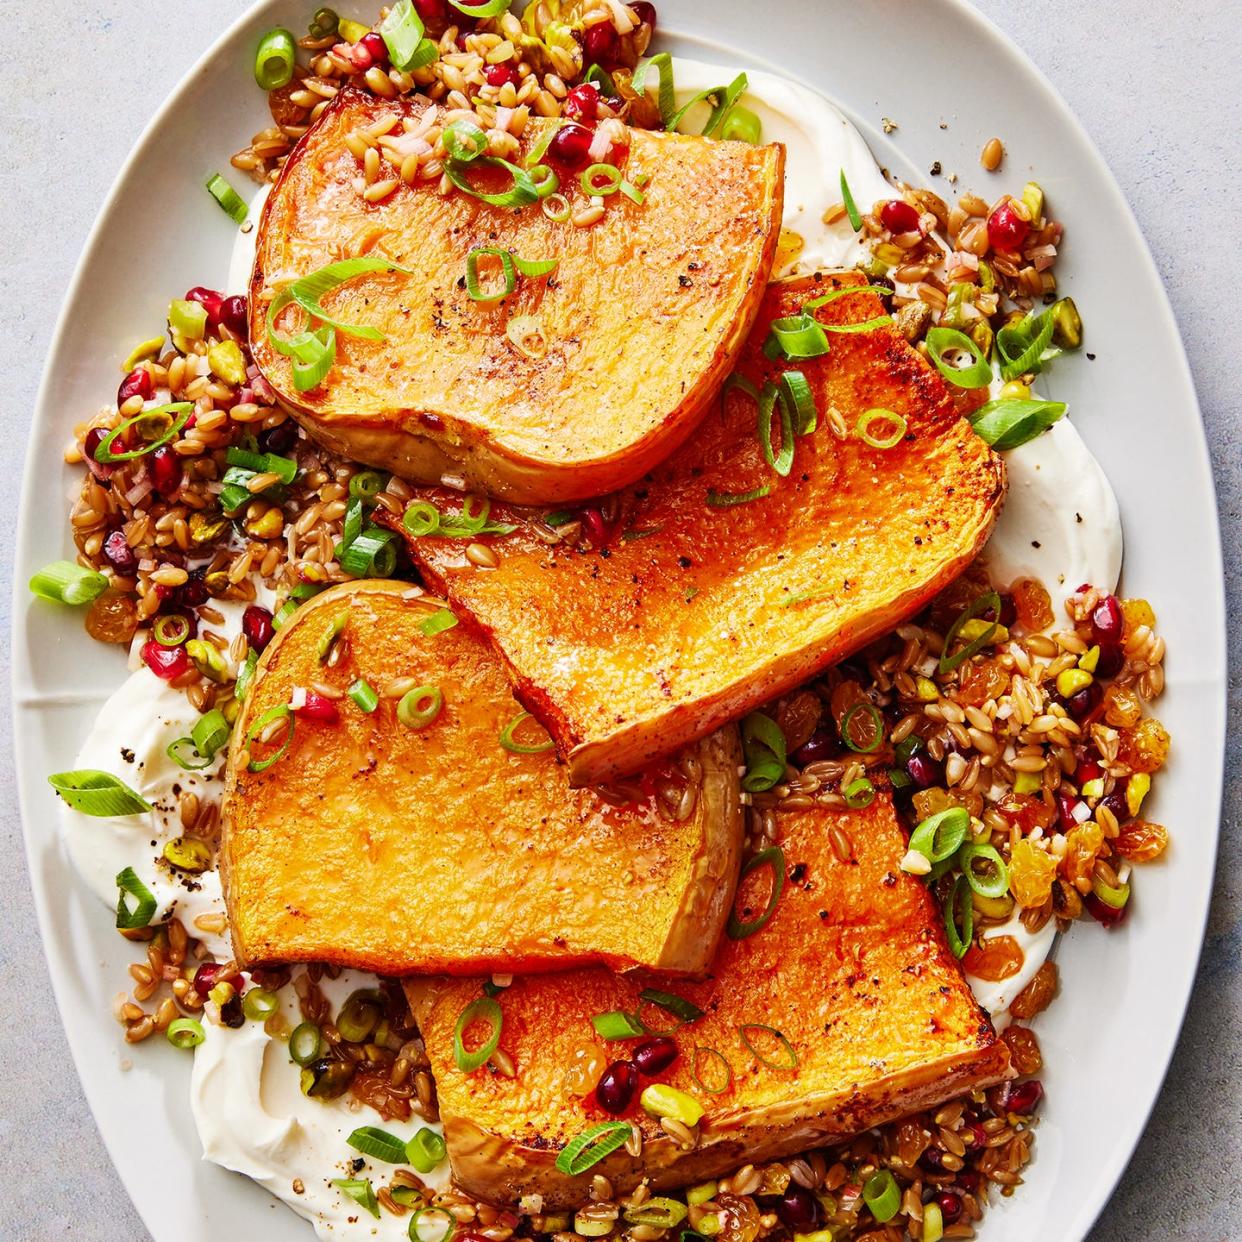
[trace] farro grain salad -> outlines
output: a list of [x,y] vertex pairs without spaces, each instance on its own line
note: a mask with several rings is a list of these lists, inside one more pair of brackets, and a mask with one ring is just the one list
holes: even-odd
[[115,1011],[125,1041],[165,1038],[192,1057],[192,1107],[206,1158],[256,1179],[328,1237],[505,1242],[511,1235],[723,1242],[973,1237],[990,1202],[1021,1185],[1043,1094],[1037,1018],[1058,992],[1053,942],[1077,918],[1123,935],[1135,865],[1159,857],[1168,835],[1143,809],[1171,743],[1147,705],[1163,691],[1163,647],[1149,603],[1118,594],[1122,539],[1113,491],[1060,404],[1038,394],[1048,368],[1075,366],[1085,329],[1054,275],[1062,230],[1037,183],[1006,186],[1002,142],[983,148],[978,186],[954,202],[886,177],[853,127],[821,94],[787,79],[662,53],[651,3],[399,0],[372,24],[323,8],[257,46],[253,73],[273,116],[202,196],[239,225],[232,270],[171,298],[165,327],[134,347],[114,402],[86,412],[65,458],[83,470],[70,520],[79,556],[38,573],[34,593],[83,610],[89,635],[127,650],[130,670],[70,770],[55,775],[70,853],[136,952]]

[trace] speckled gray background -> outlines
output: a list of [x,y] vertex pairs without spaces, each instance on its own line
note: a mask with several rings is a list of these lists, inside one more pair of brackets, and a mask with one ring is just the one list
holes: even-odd
[[[1236,0],[1181,0],[1145,5],[1126,0],[980,0],[978,6],[1030,53],[1086,124],[1126,193],[1152,248],[1186,340],[1208,430],[1222,519],[1231,610],[1242,604],[1242,540],[1237,518],[1242,499],[1242,402],[1238,381],[1237,279],[1230,269],[1242,217],[1242,113],[1236,70],[1242,59],[1242,12]],[[6,49],[0,79],[0,477],[14,506],[30,412],[55,316],[90,224],[124,157],[150,115],[225,22],[241,10],[243,0],[91,0],[43,5],[2,0]],[[10,797],[0,824],[0,1239],[41,1242],[64,1238],[138,1242],[148,1237],[107,1159],[74,1075],[48,985],[24,871],[20,826]],[[1242,784],[1226,790],[1221,860],[1198,986],[1170,1076],[1139,1150],[1092,1241],[1224,1242],[1242,1238],[1242,1108],[1242,976],[1239,884],[1242,844],[1232,836],[1242,805]],[[8,632],[12,551],[6,538],[1,552],[0,625]],[[12,789],[8,703],[0,716],[0,783]],[[1242,640],[1230,630],[1230,717],[1240,719],[1237,677]],[[0,681],[7,697],[9,651],[5,643]],[[1230,757],[1242,759],[1235,737]]]

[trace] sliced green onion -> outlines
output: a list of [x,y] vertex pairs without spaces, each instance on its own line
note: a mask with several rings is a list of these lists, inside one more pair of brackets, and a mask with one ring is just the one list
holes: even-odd
[[[962,388],[971,389],[988,386],[992,379],[992,367],[975,342],[964,333],[952,328],[937,326],[928,331],[925,340],[928,353],[939,372],[949,383]],[[944,355],[951,350],[968,352],[973,360],[970,366],[959,368],[945,361]]]
[[[990,643],[996,632],[1001,610],[999,594],[993,589],[979,596],[958,615],[947,632],[943,650],[938,662],[938,673],[944,675],[953,671]],[[968,621],[981,617],[988,612],[992,612],[993,620],[985,630],[959,650],[950,654],[953,644],[961,630]]]
[[762,128],[760,118],[750,110],[739,105],[733,107],[726,118],[720,134],[722,139],[740,141],[753,145],[760,144]]
[[308,33],[312,38],[319,39],[334,37],[338,34],[340,26],[340,18],[334,10],[328,7],[322,7],[317,9],[310,24]]
[[[511,294],[516,287],[516,271],[512,254],[506,249],[494,247],[473,248],[467,256],[465,281],[468,295],[474,301],[487,302],[499,300]],[[502,268],[503,284],[501,288],[484,291],[478,283],[478,259],[483,256],[491,256],[499,259]]]
[[395,568],[397,549],[393,532],[376,526],[368,526],[346,547],[342,549],[338,562],[344,571],[356,577],[390,577]]
[[397,0],[377,28],[387,47],[390,63],[399,71],[410,71],[430,63],[438,57],[438,47],[433,41],[426,39],[424,25],[413,5],[411,0]]
[[773,360],[779,357],[789,360],[812,359],[826,355],[830,348],[825,328],[809,312],[803,311],[799,315],[775,319],[770,326],[770,335],[764,346],[765,355]]
[[287,29],[275,28],[264,34],[259,42],[254,65],[254,75],[257,83],[264,91],[271,91],[285,86],[292,80],[296,54],[296,45],[293,35]]
[[205,1031],[200,1021],[196,1019],[185,1017],[180,1017],[171,1021],[165,1032],[168,1042],[175,1047],[183,1050],[193,1048],[203,1043],[205,1039]]
[[252,987],[246,991],[242,999],[242,1009],[245,1016],[253,1021],[263,1021],[278,1011],[280,1007],[280,998],[276,992],[259,987]]
[[817,409],[810,386],[803,372],[796,370],[787,370],[782,373],[778,382],[782,397],[791,415],[795,435],[802,436],[814,432],[817,426]]
[[182,645],[190,637],[191,631],[190,621],[185,615],[178,613],[158,615],[152,626],[152,636],[159,645],[170,648]]
[[996,334],[996,348],[1001,360],[1001,377],[1010,382],[1025,374],[1036,374],[1043,370],[1044,364],[1059,356],[1062,351],[1051,344],[1056,323],[1052,314],[1046,311],[1038,315],[1032,312],[1019,322],[1001,327]]
[[[420,1208],[416,1211],[411,1219],[408,1234],[410,1242],[450,1242],[458,1228],[458,1222],[455,1216],[445,1208],[433,1205]],[[423,1227],[426,1221],[435,1219],[445,1221],[440,1227],[433,1225],[430,1231]]]
[[567,119],[557,118],[544,121],[541,135],[527,154],[523,161],[525,167],[532,170],[540,164],[543,156],[548,150],[558,131],[565,125],[569,123]]
[[29,588],[34,595],[45,600],[75,606],[91,602],[107,588],[109,580],[105,575],[66,560],[49,563],[30,579]]
[[[583,190],[589,196],[605,196],[617,192],[623,179],[620,170],[611,164],[595,163],[582,172],[579,179]],[[604,180],[602,185],[595,184],[601,176]]]
[[571,205],[564,195],[558,193],[554,193],[543,200],[542,209],[546,218],[555,223],[563,223],[570,219],[572,212]]
[[288,1046],[289,1055],[295,1063],[305,1066],[319,1059],[323,1044],[322,1033],[317,1025],[307,1022],[303,1022],[293,1029],[289,1037]]
[[170,743],[166,749],[167,756],[182,769],[189,771],[195,771],[204,770],[212,766],[213,759],[201,754],[194,745],[192,738],[188,736],[181,736]]
[[[538,201],[540,197],[539,188],[527,171],[499,157],[487,156],[478,156],[465,166],[451,159],[445,163],[445,172],[456,187],[480,201],[499,207],[522,207]],[[512,185],[502,192],[488,193],[477,190],[471,185],[466,175],[466,169],[479,166],[501,168],[509,173],[512,178]]]
[[[717,1048],[710,1046],[696,1046],[692,1062],[691,1072],[695,1083],[706,1093],[715,1095],[724,1093],[732,1085],[733,1071],[728,1059]],[[705,1072],[704,1060],[723,1067],[723,1081],[718,1087],[710,1084],[721,1080]]]
[[1033,399],[1000,398],[989,402],[971,415],[969,420],[975,433],[997,451],[1011,450],[1034,439],[1064,416],[1067,408],[1065,403]]
[[782,731],[770,717],[755,711],[742,720],[741,735],[747,769],[742,780],[742,788],[749,793],[764,792],[772,788],[783,779],[787,760],[787,743]]
[[[787,477],[792,468],[794,457],[794,440],[793,421],[790,407],[782,398],[780,390],[768,381],[760,392],[758,414],[758,436],[765,461],[782,477]],[[772,416],[777,405],[780,411],[781,445],[779,453],[774,452],[772,442]]]
[[295,389],[300,392],[311,391],[322,383],[334,364],[336,348],[335,328],[326,325],[306,334],[306,339],[293,363],[293,377]]
[[419,623],[419,627],[424,636],[430,637],[457,626],[459,620],[451,610],[442,608],[431,614]]
[[199,340],[205,336],[208,315],[205,307],[197,301],[186,299],[175,299],[170,304],[168,315],[169,328],[174,335],[189,340]]
[[606,97],[617,97],[618,91],[614,81],[607,71],[600,64],[593,63],[588,68],[582,80],[586,83],[595,83],[600,89],[600,93]]
[[713,137],[718,135],[726,119],[740,97],[748,88],[748,76],[743,71],[730,84],[715,86],[699,92],[690,98],[673,116],[666,124],[666,129],[676,130],[690,110],[697,104],[710,99],[713,105],[710,115],[701,132],[702,136]]
[[888,1170],[881,1170],[869,1178],[863,1185],[863,1198],[877,1223],[884,1224],[893,1218],[899,1210],[901,1201],[900,1190],[892,1173]]
[[532,718],[531,713],[523,711],[501,731],[498,741],[501,747],[514,754],[525,755],[542,753],[554,749],[555,743],[551,738],[539,743],[526,744],[516,741],[516,733],[519,727],[527,720]]
[[481,19],[497,17],[508,11],[512,0],[486,0],[482,3],[474,4],[463,3],[459,0],[449,0],[453,7],[466,16]]
[[384,271],[397,271],[410,275],[410,270],[380,256],[360,256],[331,263],[295,281],[286,291],[294,302],[323,323],[347,334],[375,341],[385,340],[384,334],[374,327],[347,323],[335,318],[322,307],[322,298],[350,280],[362,274]]
[[234,687],[234,696],[238,702],[244,702],[254,678],[258,660],[257,653],[250,649],[238,672]]
[[362,470],[351,477],[349,485],[349,497],[360,499],[366,502],[372,501],[384,488],[386,484],[385,476],[378,471],[370,470]]
[[[147,927],[156,911],[157,905],[156,898],[150,890],[139,878],[131,867],[126,867],[116,877],[115,881],[119,891],[116,913],[116,927],[121,930],[134,930]],[[127,898],[132,898],[132,904],[127,903]]]
[[973,904],[970,885],[965,875],[958,875],[943,910],[944,926],[949,947],[955,958],[959,960],[964,957],[970,946],[973,938]]
[[449,160],[458,163],[470,163],[485,154],[488,144],[487,133],[473,122],[465,119],[460,119],[453,122],[444,129],[441,140]]
[[624,1209],[623,1216],[626,1222],[631,1225],[662,1229],[674,1228],[684,1220],[688,1211],[687,1205],[670,1198],[657,1196],[646,1200],[640,1205],[629,1206]]
[[842,790],[842,794],[848,807],[852,809],[864,809],[872,804],[875,797],[875,788],[867,777],[858,777]]
[[605,1040],[623,1040],[637,1037],[646,1034],[645,1029],[634,1016],[621,1011],[612,1011],[594,1015],[591,1020],[595,1031]]
[[1127,882],[1116,886],[1111,886],[1096,878],[1093,882],[1093,891],[1096,897],[1106,905],[1115,910],[1122,910],[1128,902],[1130,895],[1130,886]]
[[936,863],[955,855],[965,840],[970,824],[970,814],[966,808],[952,805],[920,821],[910,838],[909,847],[927,858],[929,862]]
[[356,1129],[345,1139],[348,1145],[367,1156],[392,1164],[406,1164],[406,1145],[404,1141],[379,1127],[367,1125]]
[[296,460],[273,453],[255,453],[236,446],[231,446],[226,451],[226,465],[236,466],[256,474],[263,473],[274,473],[283,485],[290,485],[295,481],[298,472]]
[[400,700],[397,709],[397,719],[404,725],[415,730],[420,730],[430,725],[439,715],[443,706],[443,693],[437,686],[425,685],[410,690]]
[[844,168],[840,172],[840,188],[843,202],[852,228],[856,233],[862,229],[862,217],[857,207],[848,182]]
[[630,1122],[617,1120],[602,1122],[587,1129],[570,1141],[557,1156],[555,1166],[559,1172],[572,1176],[581,1174],[601,1161],[624,1145],[631,1135]]
[[213,708],[201,716],[191,729],[191,737],[199,753],[212,759],[228,739],[231,728],[221,710]]
[[559,259],[541,260],[526,260],[513,254],[513,260],[520,275],[530,278],[535,278],[550,274],[559,265]]
[[[462,1010],[455,1027],[453,1041],[454,1062],[461,1072],[472,1072],[485,1064],[499,1046],[503,1022],[503,1013],[497,1001],[488,997],[479,997],[472,1001]],[[475,1020],[487,1023],[490,1029],[487,1039],[473,1052],[467,1051],[464,1044],[464,1034]]]
[[638,205],[642,205],[645,201],[645,194],[638,188],[628,180],[622,179],[619,188],[620,192],[627,198]]
[[638,65],[632,76],[631,82],[633,90],[640,96],[645,94],[647,80],[652,70],[658,72],[658,89],[657,104],[665,130],[669,129],[676,114],[675,92],[671,54],[662,51]]
[[[855,434],[871,447],[887,450],[897,445],[906,433],[908,424],[904,416],[885,408],[876,407],[868,410],[859,418],[855,428]],[[876,423],[888,425],[891,429],[886,433],[879,436],[870,430]]]
[[418,538],[434,534],[438,531],[440,523],[440,514],[435,505],[425,501],[419,501],[411,504],[405,511],[403,518],[403,527],[412,536]]
[[[704,1016],[704,1010],[687,998],[674,993],[652,988],[646,988],[639,993],[640,1004],[653,1005],[672,1014],[680,1020],[679,1026],[696,1021]],[[653,1034],[666,1034],[670,1032],[653,1030],[648,1022],[643,1024]],[[639,1016],[641,1021],[641,1009]]]
[[[1009,883],[1008,867],[996,849],[989,843],[974,843],[963,846],[958,857],[958,863],[971,887],[978,895],[987,898],[999,898],[1007,892]],[[982,876],[976,868],[978,862],[985,863],[985,870]]]
[[[193,404],[188,402],[177,402],[145,410],[123,421],[106,435],[95,450],[94,459],[101,464],[112,464],[135,459],[150,453],[173,440],[187,423],[193,411]],[[156,420],[163,420],[163,431],[138,448],[113,454],[111,445],[131,427],[140,424],[144,427]]]
[[729,394],[735,389],[739,390],[757,404],[760,396],[759,389],[745,376],[739,372],[735,372],[729,375],[722,386],[720,398],[722,417],[725,412]]
[[127,816],[150,811],[152,806],[130,787],[111,774],[100,770],[82,769],[53,774],[48,777],[49,783],[70,808],[93,817]]
[[545,200],[557,193],[560,187],[560,178],[550,164],[538,163],[532,166],[528,164],[530,175],[541,200]]
[[[863,285],[861,286],[847,286],[830,290],[805,303],[803,307],[803,311],[811,311],[843,297],[859,294],[872,293],[882,296],[891,296],[893,291],[890,287],[878,285]],[[876,321],[867,321],[873,323]]]
[[218,173],[213,173],[205,183],[205,187],[218,204],[238,226],[245,222],[249,211],[248,206],[228,181]]
[[370,1179],[332,1179],[329,1184],[341,1190],[344,1195],[356,1203],[376,1219],[380,1219],[380,1211]]
[[767,867],[771,870],[772,882],[767,906],[757,919],[745,922],[738,918],[735,910],[730,912],[726,930],[729,939],[738,940],[746,939],[763,929],[772,918],[780,901],[786,881],[786,858],[780,846],[771,846],[752,856],[740,869],[738,889],[751,872],[761,867]]
[[[797,1053],[786,1036],[778,1029],[766,1024],[758,1023],[748,1023],[737,1026],[741,1042],[757,1061],[771,1069],[784,1072],[792,1072],[797,1069],[799,1062]],[[785,1054],[785,1059],[781,1061],[775,1060],[759,1050],[752,1041],[752,1033],[757,1034],[761,1033],[776,1040]]]
[[767,496],[771,491],[771,485],[763,485],[749,491],[741,493],[721,492],[714,489],[709,489],[706,497],[706,502],[710,507],[719,508],[730,508],[749,503]]
[[249,763],[249,771],[259,773],[265,771],[284,758],[289,750],[294,736],[296,720],[288,704],[279,704],[265,711],[254,724],[247,735],[248,746],[256,741],[259,735],[273,722],[283,719],[286,723],[283,742],[277,750],[266,759],[256,759],[252,757]]
[[[846,746],[855,753],[868,754],[875,752],[881,743],[883,736],[883,719],[878,709],[869,703],[856,703],[846,714],[842,720],[840,731],[842,739]],[[858,730],[852,723],[861,716],[871,721],[871,741],[866,745],[866,739],[859,739]]]
[[445,1160],[447,1153],[446,1143],[442,1136],[428,1127],[421,1127],[405,1146],[406,1158],[420,1174],[428,1174]]
[[365,679],[358,678],[349,688],[347,692],[350,698],[360,710],[367,714],[374,712],[378,705],[379,699],[377,693]]

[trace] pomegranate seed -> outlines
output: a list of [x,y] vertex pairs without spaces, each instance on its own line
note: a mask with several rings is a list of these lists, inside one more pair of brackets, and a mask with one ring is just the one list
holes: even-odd
[[936,1172],[942,1172],[943,1150],[934,1144],[925,1149],[919,1159],[919,1164],[929,1171]]
[[1007,1111],[1023,1115],[1033,1113],[1043,1098],[1043,1089],[1039,1080],[1030,1080],[1019,1084],[1007,1084],[1002,1093],[1002,1107]]
[[511,84],[516,87],[521,81],[517,68],[506,62],[488,66],[485,72],[485,79],[488,85],[499,88],[507,84]]
[[1091,615],[1091,628],[1094,641],[1102,645],[1106,643],[1115,643],[1121,640],[1123,627],[1123,616],[1119,601],[1114,595],[1106,595],[1097,604]]
[[1015,601],[1010,594],[1000,594],[1001,606],[1000,624],[1008,628],[1013,627],[1017,618],[1017,611]]
[[286,454],[293,448],[297,441],[298,431],[297,424],[290,419],[283,423],[268,429],[258,436],[260,448],[264,451],[281,455]]
[[259,653],[263,651],[274,636],[273,615],[270,610],[258,605],[251,605],[245,609],[242,619],[242,629],[252,649]]
[[1080,763],[1075,774],[1077,783],[1081,787],[1090,781],[1100,779],[1103,775],[1103,770],[1097,763],[1088,760]]
[[176,606],[182,610],[188,610],[199,607],[207,602],[209,595],[205,582],[206,568],[202,567],[191,572],[188,581],[175,590],[175,598]]
[[964,1192],[972,1195],[978,1193],[980,1182],[980,1175],[972,1170],[963,1170],[957,1174],[956,1180],[958,1185]]
[[942,773],[940,765],[927,754],[920,752],[910,756],[906,765],[907,773],[920,788],[928,788],[941,783]]
[[563,126],[558,130],[548,149],[549,158],[569,171],[582,171],[590,162],[590,147],[593,139],[590,131],[580,124],[572,123]]
[[811,1233],[819,1229],[823,1216],[823,1210],[821,1204],[811,1192],[795,1183],[791,1182],[784,1194],[777,1199],[775,1205],[775,1212],[782,1224],[798,1233]]
[[1078,822],[1074,815],[1074,810],[1082,804],[1079,799],[1063,792],[1058,792],[1056,796],[1060,822],[1063,829],[1068,831],[1078,826]]
[[892,233],[897,234],[921,231],[919,214],[916,208],[903,200],[889,200],[883,204],[880,214],[881,223]]
[[128,576],[137,570],[138,559],[132,548],[128,545],[125,535],[121,530],[115,530],[108,535],[103,545],[102,552],[111,567],[119,574]]
[[1110,678],[1116,676],[1121,670],[1124,664],[1124,653],[1121,643],[1117,642],[1100,643],[1100,653],[1096,669],[1096,677],[1101,678]]
[[1115,789],[1103,799],[1102,803],[1114,816],[1120,824],[1127,822],[1131,817],[1126,797],[1121,787]]
[[108,433],[103,428],[92,428],[86,435],[83,449],[84,459],[91,473],[100,480],[107,480],[115,468],[114,466],[98,462],[94,456]]
[[1101,900],[1095,893],[1091,892],[1082,897],[1083,905],[1095,920],[1103,926],[1108,927],[1115,926],[1124,920],[1129,908],[1129,902],[1119,908],[1113,906]]
[[132,397],[139,396],[145,401],[151,398],[154,392],[154,385],[150,372],[145,368],[134,368],[120,384],[117,394],[117,403],[118,407],[122,405]]
[[1000,251],[1013,252],[1018,250],[1026,239],[1030,231],[1030,222],[1019,212],[1012,198],[1006,198],[992,211],[987,220],[988,238],[993,248]]
[[583,35],[583,47],[588,62],[603,63],[614,59],[617,49],[618,37],[611,21],[605,20],[587,27]]
[[936,1201],[941,1210],[942,1220],[945,1225],[954,1224],[960,1217],[962,1213],[962,1202],[958,1195],[951,1192],[945,1191],[936,1196]]
[[1080,721],[1091,715],[1099,705],[1102,699],[1102,691],[1097,681],[1093,682],[1064,701],[1066,708],[1073,720]]
[[222,293],[199,286],[188,291],[185,296],[185,300],[197,302],[204,306],[207,312],[209,324],[215,325],[220,322],[220,315],[224,297]]
[[153,639],[146,642],[141,649],[141,657],[153,673],[162,679],[170,681],[184,674],[189,669],[189,659],[184,646],[168,648],[161,645]]
[[374,65],[384,65],[388,59],[388,48],[382,36],[377,31],[372,31],[362,37],[359,44],[368,52]]
[[816,729],[805,743],[794,751],[790,758],[796,766],[805,766],[809,763],[832,757],[837,751],[837,741],[827,729]]
[[448,19],[448,11],[445,0],[414,0],[414,7],[423,23],[427,25],[434,23],[445,23]]
[[240,336],[245,337],[248,330],[248,305],[246,297],[242,295],[232,295],[223,300],[220,310],[220,320],[221,324]]
[[635,16],[643,23],[648,25],[654,30],[657,23],[657,12],[654,5],[644,0],[636,0],[636,2],[629,5]]
[[584,527],[592,543],[598,546],[602,546],[608,541],[609,529],[600,510],[594,507],[589,507],[581,510],[581,516]]
[[569,91],[562,108],[564,115],[578,121],[591,122],[597,120],[600,97],[598,89],[594,83],[583,83]]
[[293,709],[295,713],[299,718],[327,724],[336,723],[339,719],[339,712],[335,701],[315,691],[306,691],[305,700],[301,706]]
[[617,1061],[607,1067],[598,1081],[595,1092],[597,1101],[603,1110],[615,1116],[623,1113],[630,1105],[638,1085],[638,1074],[633,1064],[628,1061]]
[[178,491],[183,481],[183,468],[179,457],[170,445],[162,445],[154,450],[149,456],[149,471],[155,490],[163,497],[170,497]]
[[356,69],[364,73],[373,66],[373,58],[361,41],[352,45],[346,45],[346,56]]
[[224,973],[224,964],[211,962],[200,965],[193,976],[193,988],[200,996],[205,997],[218,982],[233,982],[235,978],[240,978],[235,972]]
[[639,1044],[633,1051],[633,1063],[642,1074],[648,1077],[653,1077],[663,1072],[677,1060],[680,1051],[676,1041],[667,1037],[658,1037]]

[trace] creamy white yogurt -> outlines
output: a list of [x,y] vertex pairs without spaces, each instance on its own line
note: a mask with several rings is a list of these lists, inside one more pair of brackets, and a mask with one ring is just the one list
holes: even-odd
[[[191,1082],[191,1104],[205,1159],[252,1178],[312,1223],[321,1239],[408,1239],[409,1216],[398,1218],[382,1210],[378,1221],[330,1183],[333,1179],[369,1178],[375,1188],[387,1182],[396,1166],[369,1159],[347,1145],[346,1137],[359,1126],[374,1125],[406,1141],[427,1123],[415,1117],[407,1122],[384,1119],[374,1110],[343,1097],[325,1102],[307,1097],[300,1091],[300,1067],[291,1061],[286,1044],[268,1037],[261,1023],[249,1021],[237,1030],[206,1024],[207,1039],[195,1050]],[[375,986],[375,976],[346,970],[337,980],[322,979],[320,986],[336,1009],[354,990]],[[301,1020],[292,986],[281,991],[284,1014],[291,1027]],[[448,1161],[421,1178],[437,1190],[448,1183]]]
[[253,227],[239,229],[231,255],[225,289],[228,294],[248,294],[250,281],[256,252],[259,222],[263,208],[272,187],[269,183],[257,188],[249,203],[249,214],[246,222]]

